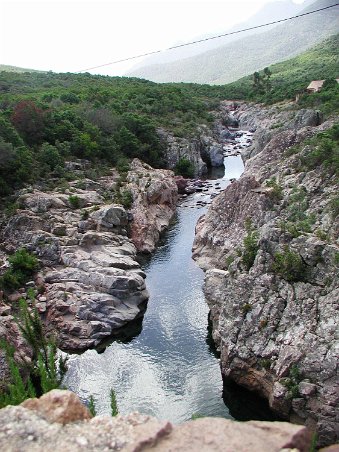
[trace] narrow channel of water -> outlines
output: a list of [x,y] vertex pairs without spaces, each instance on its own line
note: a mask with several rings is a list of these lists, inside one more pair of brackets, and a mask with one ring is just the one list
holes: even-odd
[[208,308],[205,301],[202,289],[204,274],[191,258],[191,252],[196,222],[206,209],[196,202],[203,198],[207,203],[211,193],[215,191],[216,186],[223,188],[229,184],[229,179],[239,177],[244,169],[240,156],[225,158],[225,175],[219,179],[210,181],[210,193],[196,193],[179,206],[175,220],[165,235],[162,242],[152,257],[144,266],[147,277],[146,282],[150,297],[144,319],[138,323],[139,330],[129,342],[114,341],[100,354],[94,350],[89,350],[81,355],[71,355],[69,359],[69,370],[66,377],[66,386],[78,394],[82,400],[87,400],[93,394],[98,414],[109,413],[109,392],[111,388],[115,389],[120,414],[126,414],[135,410],[177,423],[190,419],[195,412],[204,415],[232,418],[222,398],[222,381],[218,359],[215,355],[208,334]]

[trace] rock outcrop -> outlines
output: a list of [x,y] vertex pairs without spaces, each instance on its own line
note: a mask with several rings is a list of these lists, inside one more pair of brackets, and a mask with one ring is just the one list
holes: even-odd
[[9,406],[0,410],[0,448],[9,452],[19,451],[26,452],[41,452],[96,451],[119,450],[127,452],[152,450],[161,452],[180,451],[232,452],[237,451],[241,452],[254,451],[266,452],[291,451],[308,452],[311,441],[311,435],[304,427],[280,422],[262,422],[254,421],[241,423],[219,418],[209,418],[199,419],[175,426],[166,421],[159,421],[154,418],[136,413],[118,417],[100,416],[92,418],[90,414],[73,393],[66,391],[54,390],[39,399],[31,399],[16,407]]
[[[134,201],[131,215],[122,206],[112,202],[117,175],[102,178],[97,182],[87,179],[74,181],[71,188],[63,192],[56,190],[46,192],[37,189],[23,190],[17,200],[19,207],[14,215],[3,224],[1,235],[4,251],[10,253],[21,247],[25,247],[39,258],[42,268],[34,283],[40,292],[37,296],[37,307],[49,328],[56,332],[59,346],[66,350],[83,350],[97,345],[114,334],[120,328],[143,313],[148,294],[145,283],[145,275],[136,259],[137,251],[152,251],[160,234],[168,224],[174,212],[177,198],[177,189],[172,172],[163,170],[156,170],[136,160],[132,162],[126,189],[132,190]],[[0,326],[14,319],[10,316],[0,316]],[[130,228],[132,238],[127,237]],[[138,178],[140,185],[134,182]]]
[[131,212],[133,220],[130,226],[130,236],[138,251],[145,253],[149,253],[153,252],[162,232],[167,228],[176,210],[176,206],[178,198],[178,187],[175,180],[173,172],[168,170],[153,170],[153,168],[137,159],[134,159],[130,166],[130,171],[127,180],[128,184],[125,186],[133,193],[133,203],[131,208]]
[[159,135],[166,145],[166,150],[165,157],[168,167],[173,170],[180,159],[184,158],[190,161],[194,169],[195,176],[200,176],[207,173],[208,168],[213,167],[222,167],[224,162],[224,145],[228,142],[234,140],[235,135],[230,129],[238,127],[238,120],[230,114],[228,109],[229,103],[224,103],[218,110],[213,113],[214,117],[213,126],[200,125],[197,129],[194,137],[190,139],[178,137],[162,129],[158,130]]
[[[224,377],[260,394],[269,400],[271,408],[285,418],[302,423],[317,431],[320,445],[334,443],[339,437],[337,411],[338,402],[337,343],[336,330],[338,323],[338,277],[336,260],[338,255],[338,223],[331,210],[331,201],[337,192],[335,175],[324,176],[320,167],[308,171],[299,166],[301,157],[306,158],[310,149],[303,143],[305,139],[330,127],[333,121],[317,125],[317,112],[279,112],[275,117],[275,108],[271,109],[241,105],[238,114],[240,124],[257,128],[252,146],[246,154],[246,163],[244,175],[231,185],[214,200],[207,213],[197,224],[193,256],[206,272],[204,291],[211,311],[214,339],[221,353],[221,366]],[[287,115],[290,121],[277,127],[273,127]],[[298,154],[288,150],[299,144],[300,148]],[[258,123],[264,124],[266,132],[262,135]]]

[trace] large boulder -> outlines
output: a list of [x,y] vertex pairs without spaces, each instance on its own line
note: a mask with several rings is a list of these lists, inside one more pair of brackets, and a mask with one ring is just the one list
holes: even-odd
[[128,175],[128,183],[127,187],[133,194],[133,204],[131,210],[133,221],[131,222],[130,229],[131,238],[138,251],[145,253],[150,253],[154,250],[162,232],[168,227],[170,221],[176,210],[176,205],[178,198],[178,187],[173,172],[168,170],[156,170],[136,159],[134,159],[130,166],[130,171]]

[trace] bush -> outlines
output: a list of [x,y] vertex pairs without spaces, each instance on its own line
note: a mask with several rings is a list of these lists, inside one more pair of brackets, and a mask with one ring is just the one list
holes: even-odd
[[281,253],[277,252],[274,256],[274,262],[272,268],[273,272],[279,275],[284,279],[289,282],[294,282],[301,281],[305,280],[306,274],[306,265],[303,261],[300,255],[289,249],[290,248],[286,245]]
[[35,256],[31,254],[25,249],[18,249],[13,255],[9,257],[10,268],[6,271],[0,279],[0,287],[6,290],[13,290],[18,288],[25,284],[33,275],[37,271],[38,267],[38,260]]
[[68,199],[71,207],[72,209],[76,209],[80,208],[80,198],[76,195],[70,195]]
[[329,203],[329,206],[332,218],[335,219],[339,214],[339,196],[332,198]]
[[178,163],[175,165],[174,170],[175,174],[178,175],[189,178],[193,178],[194,176],[194,168],[193,164],[186,158],[184,157],[179,159]]
[[57,360],[57,349],[54,342],[46,339],[38,312],[35,307],[29,309],[26,301],[22,299],[20,302],[20,313],[18,321],[19,328],[27,342],[31,346],[33,353],[32,361],[27,367],[27,376],[24,380],[20,373],[18,365],[14,360],[14,348],[3,341],[0,345],[5,351],[10,373],[11,381],[6,390],[0,396],[0,408],[9,405],[17,405],[23,402],[25,399],[42,395],[53,389],[60,388],[64,376],[66,372],[66,359],[61,358]]
[[308,170],[312,170],[322,166],[322,170],[326,169],[328,173],[338,175],[339,177],[339,124],[338,123],[331,128],[324,132],[318,134],[308,141],[311,150],[303,157],[302,162]]
[[247,271],[252,267],[256,256],[259,249],[258,240],[259,236],[258,231],[253,228],[250,221],[247,221],[245,225],[246,230],[247,234],[243,242],[244,246],[244,250],[242,254],[242,261]]
[[293,364],[289,372],[289,376],[283,380],[282,379],[282,384],[288,389],[288,393],[286,398],[289,399],[298,398],[299,396],[299,384],[302,380],[302,375],[297,365]]
[[120,192],[119,202],[122,204],[124,208],[128,209],[132,206],[133,200],[133,195],[131,191],[129,190],[124,190]]
[[110,400],[111,414],[113,417],[118,415],[118,409],[116,397],[115,392],[112,388],[110,391]]
[[269,194],[274,203],[278,202],[282,199],[283,195],[283,190],[281,186],[281,185],[278,184],[274,176],[273,178],[266,181],[266,186],[271,188],[272,189]]

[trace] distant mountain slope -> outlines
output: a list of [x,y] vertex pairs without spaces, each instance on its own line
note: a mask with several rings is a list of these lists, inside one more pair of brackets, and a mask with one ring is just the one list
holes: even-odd
[[[141,68],[128,74],[158,82],[188,82],[218,84],[223,84],[231,82],[262,68],[297,55],[339,31],[339,6],[321,12],[283,23],[263,33],[239,39],[227,45],[196,56],[175,62]],[[335,0],[317,0],[301,12],[306,12],[335,4]]]
[[[297,4],[290,0],[278,0],[264,5],[258,12],[245,21],[238,24],[231,28],[214,30],[207,34],[203,34],[190,39],[190,41],[196,41],[218,35],[233,32],[237,30],[250,28],[261,24],[275,21],[284,17],[289,17],[298,14],[301,10],[305,8],[307,3],[312,3],[312,0],[307,0],[302,4]],[[187,47],[183,47],[147,57],[130,69],[131,73],[140,68],[156,64],[160,64],[167,63],[192,57],[192,56],[206,52],[228,44],[233,41],[240,38],[236,35],[232,35],[199,43]],[[267,28],[263,29],[259,29],[242,33],[241,38],[268,30]],[[178,42],[173,45],[181,44],[183,42]]]
[[10,72],[15,72],[19,73],[30,72],[42,72],[37,70],[24,68],[8,65],[0,64],[0,73],[1,71]]

